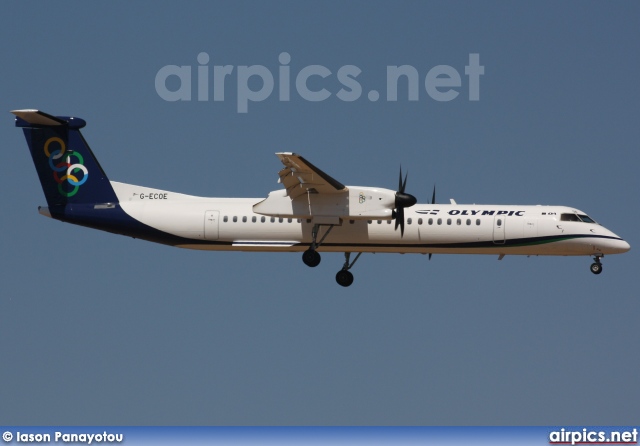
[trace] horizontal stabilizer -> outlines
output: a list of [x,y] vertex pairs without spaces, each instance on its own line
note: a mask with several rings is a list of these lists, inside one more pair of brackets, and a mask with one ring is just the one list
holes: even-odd
[[86,123],[83,119],[72,117],[58,116],[53,116],[41,111],[33,109],[25,109],[23,110],[14,110],[10,112],[17,116],[16,123],[16,127],[31,127],[35,126],[40,127],[44,127],[65,125],[70,128],[79,129],[84,127]]

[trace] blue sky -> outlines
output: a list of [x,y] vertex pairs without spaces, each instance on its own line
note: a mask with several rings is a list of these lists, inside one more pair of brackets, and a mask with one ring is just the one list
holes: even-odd
[[[639,336],[637,205],[640,6],[631,2],[322,2],[170,2],[136,3],[120,2],[5,3],[0,18],[0,97],[7,113],[0,130],[11,165],[1,178],[5,209],[0,218],[3,249],[0,292],[0,418],[6,424],[396,425],[625,424],[637,421],[640,409],[637,381]],[[45,203],[24,139],[8,110],[34,107],[52,114],[79,116],[89,122],[83,133],[111,179],[195,195],[261,198],[277,187],[278,151],[297,151],[342,183],[395,188],[400,164],[409,170],[408,190],[425,203],[436,183],[439,201],[455,198],[458,203],[563,204],[581,209],[632,244],[629,254],[604,258],[604,274],[594,277],[588,270],[591,259],[472,256],[363,255],[354,268],[355,284],[347,290],[336,285],[333,277],[344,261],[341,254],[326,254],[320,267],[308,269],[297,254],[213,253],[175,249],[56,222],[37,215],[37,206]],[[279,101],[277,88],[266,100],[249,104],[248,113],[237,113],[238,66],[262,65],[277,76],[282,52],[290,54],[292,79],[306,66],[321,65],[332,71],[328,78],[309,80],[309,86],[333,93],[327,100],[310,103],[292,91],[290,102]],[[166,65],[191,66],[195,75],[202,51],[210,56],[208,67],[233,65],[223,100],[165,102],[155,89],[156,74]],[[449,65],[462,75],[458,98],[444,102],[431,99],[424,88],[425,75],[437,65]],[[386,67],[411,64],[420,73],[419,101],[409,101],[402,86],[396,102],[385,100]],[[349,64],[359,68],[363,96],[349,103],[339,99],[338,69]],[[479,101],[468,100],[468,77],[463,74],[471,54],[478,54],[483,68]],[[367,99],[373,88],[382,94],[378,102]]]

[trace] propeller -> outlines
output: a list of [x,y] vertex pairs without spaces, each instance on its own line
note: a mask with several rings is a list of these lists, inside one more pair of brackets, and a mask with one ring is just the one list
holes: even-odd
[[405,221],[404,214],[404,208],[413,206],[418,200],[412,195],[405,192],[408,174],[406,174],[403,181],[401,166],[400,169],[398,190],[395,195],[395,209],[392,215],[395,220],[395,231],[400,227],[402,237],[404,233],[404,225]]
[[[432,197],[431,204],[435,204],[436,202],[436,187],[434,183],[434,185]],[[429,253],[428,258],[430,260],[431,260],[433,253]]]

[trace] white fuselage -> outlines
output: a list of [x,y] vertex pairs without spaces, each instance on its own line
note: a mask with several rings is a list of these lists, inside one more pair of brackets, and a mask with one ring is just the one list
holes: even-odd
[[[535,255],[600,255],[620,253],[629,250],[629,245],[615,234],[599,224],[580,221],[562,221],[562,214],[584,214],[576,209],[560,206],[466,205],[450,204],[417,204],[405,210],[405,230],[402,238],[392,219],[340,219],[319,247],[317,251],[350,252],[365,252]],[[263,198],[214,198],[198,197],[111,181],[122,208],[129,216],[148,226],[183,239],[177,246],[195,249],[257,251],[305,251],[312,240],[312,229],[317,222],[311,219],[272,216],[255,213],[253,208]],[[318,236],[319,241],[330,226],[322,224]]]

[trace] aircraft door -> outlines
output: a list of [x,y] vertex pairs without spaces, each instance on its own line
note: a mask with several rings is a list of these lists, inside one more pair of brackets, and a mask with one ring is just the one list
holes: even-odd
[[204,230],[204,236],[205,240],[218,240],[219,236],[219,211],[205,211]]
[[523,233],[524,238],[533,238],[538,236],[538,220],[536,219],[528,218],[525,220],[524,229],[524,235]]
[[505,237],[506,215],[497,215],[494,217],[493,238],[494,244],[505,244]]

